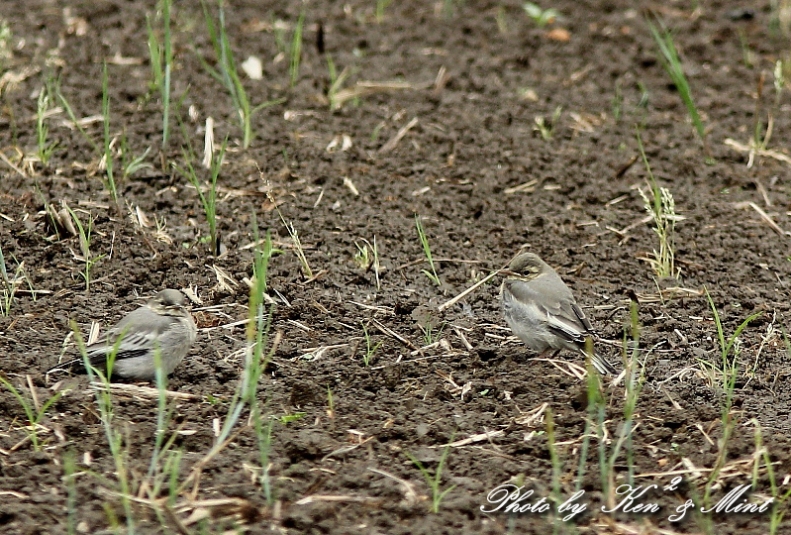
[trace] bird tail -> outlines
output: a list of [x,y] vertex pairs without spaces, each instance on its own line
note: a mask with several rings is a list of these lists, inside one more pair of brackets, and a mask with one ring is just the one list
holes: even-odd
[[[46,372],[47,375],[54,373],[87,374],[88,372],[86,368],[84,359],[80,357],[55,365]],[[88,361],[91,366],[103,372],[106,372],[107,364],[107,354],[103,351],[91,351],[89,347],[88,357]],[[119,359],[116,356],[116,361]]]
[[[594,351],[592,354],[590,354],[591,363],[596,370],[602,375],[617,375],[618,373],[615,367],[604,357],[600,354]],[[582,350],[582,353],[587,357],[588,355],[587,351]]]
[[69,361],[63,362],[54,366],[47,370],[46,374],[63,373],[70,373],[85,374],[86,372],[82,358],[78,359],[73,359]]

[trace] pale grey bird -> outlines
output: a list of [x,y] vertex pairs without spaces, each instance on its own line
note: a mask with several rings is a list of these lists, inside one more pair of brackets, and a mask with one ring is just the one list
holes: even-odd
[[[166,375],[171,374],[188,353],[196,338],[197,329],[191,315],[185,307],[187,299],[182,292],[174,289],[166,289],[159,292],[143,306],[129,313],[107,332],[105,339],[90,345],[86,349],[88,359],[91,365],[104,372],[107,370],[107,360],[119,338],[120,342],[112,369],[112,376],[130,380],[151,381],[156,379],[155,350],[159,349],[162,367]],[[79,358],[53,367],[47,373],[58,371],[71,371],[77,373],[86,373],[83,360]]]
[[[502,271],[507,277],[502,284],[500,293],[503,313],[506,321],[513,332],[527,347],[536,352],[543,353],[549,350],[572,350],[585,354],[586,337],[596,338],[590,322],[576,302],[570,290],[553,268],[534,253],[523,253],[514,258],[507,269]],[[597,371],[602,374],[616,374],[616,370],[605,358],[594,352],[591,361]]]

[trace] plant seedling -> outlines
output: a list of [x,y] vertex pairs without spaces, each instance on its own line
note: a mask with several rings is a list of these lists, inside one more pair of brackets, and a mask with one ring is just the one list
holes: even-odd
[[0,282],[2,286],[0,297],[0,316],[8,317],[16,295],[18,285],[20,285],[22,280],[27,280],[28,285],[32,287],[24,269],[24,262],[17,262],[17,266],[12,277],[9,277],[5,260],[2,249],[2,244],[0,244]]
[[364,331],[364,337],[366,344],[366,351],[363,357],[363,361],[366,368],[369,366],[375,354],[379,348],[384,342],[380,341],[374,344],[365,324],[366,323],[362,323],[363,333]]
[[265,495],[266,502],[270,505],[274,503],[274,499],[271,487],[270,469],[271,469],[270,457],[272,438],[272,434],[274,426],[274,420],[270,418],[264,426],[258,405],[256,405],[253,414],[253,419],[255,434],[258,439],[259,449],[259,456],[261,468],[261,474],[259,480]]
[[[113,424],[115,417],[112,399],[110,379],[112,375],[112,370],[125,332],[121,333],[107,356],[107,362],[105,372],[93,366],[88,356],[85,342],[75,321],[71,320],[70,324],[94,394],[111,456],[114,462],[119,485],[118,493],[122,503],[129,533],[135,533],[135,517],[132,512],[132,480],[130,482],[129,453],[122,434]],[[115,511],[108,505],[107,511],[115,515]],[[117,518],[114,523],[118,524]]]
[[290,49],[289,75],[291,89],[295,86],[298,80],[302,49],[302,42],[303,28],[305,16],[305,11],[302,10],[298,19],[294,32]]
[[393,0],[376,0],[375,17],[377,24],[381,24],[384,19],[384,13],[386,8],[391,4]]
[[415,215],[415,221],[419,239],[427,261],[432,271],[430,272],[425,269],[421,271],[437,286],[441,286],[441,282],[437,274],[428,239],[421,220],[419,216]]
[[99,146],[87,133],[81,122],[77,118],[71,106],[61,91],[59,81],[55,80],[52,85],[52,89],[53,93],[57,98],[69,117],[72,123],[91,146],[96,153],[102,152]]
[[290,414],[284,415],[279,418],[279,420],[284,426],[292,422],[300,420],[304,417],[306,413],[302,412],[297,412]]
[[40,161],[44,166],[48,165],[50,159],[57,145],[56,141],[48,143],[47,139],[49,132],[48,128],[45,122],[47,118],[52,110],[52,103],[54,96],[51,88],[52,84],[49,82],[44,86],[40,90],[37,102],[36,127],[38,151],[37,155]]
[[738,338],[751,322],[761,316],[763,312],[758,312],[749,316],[739,325],[731,336],[726,340],[720,316],[708,290],[704,287],[709,305],[713,315],[717,332],[717,338],[720,349],[720,364],[713,363],[700,359],[699,364],[712,375],[720,372],[722,379],[721,388],[725,395],[722,405],[721,417],[722,429],[722,437],[718,442],[719,452],[714,466],[705,485],[704,504],[708,505],[710,496],[714,483],[718,480],[720,472],[726,461],[729,441],[736,424],[731,411],[733,405],[734,393],[739,366],[738,361]]
[[110,135],[110,105],[108,89],[108,82],[107,65],[105,61],[103,69],[102,88],[102,107],[103,121],[104,143],[104,152],[100,167],[103,167],[105,171],[105,177],[104,184],[114,202],[118,203],[118,194],[113,172],[113,161],[112,146],[114,142]]
[[355,245],[358,251],[354,256],[354,260],[357,266],[362,270],[367,271],[372,265],[373,261],[369,253],[369,249],[367,244],[365,241],[362,246],[357,242],[355,240]]
[[417,458],[406,452],[404,453],[410,460],[421,472],[432,493],[431,497],[432,501],[430,509],[434,514],[439,512],[441,502],[447,494],[453,490],[456,485],[453,485],[441,491],[441,480],[443,468],[450,451],[450,445],[447,445],[444,449],[433,475],[429,472]]
[[226,30],[223,0],[218,0],[219,15],[216,22],[210,13],[205,2],[201,0],[207,29],[219,66],[219,70],[208,65],[202,57],[198,56],[205,69],[224,86],[230,97],[239,117],[241,127],[243,131],[243,148],[248,148],[253,138],[252,125],[252,118],[255,113],[267,107],[282,103],[286,99],[281,99],[265,102],[253,107],[250,102],[238,72]]
[[91,271],[97,262],[105,256],[104,254],[96,256],[90,251],[94,219],[89,213],[85,226],[81,221],[74,211],[70,207],[65,206],[71,216],[77,228],[82,256],[80,259],[84,262],[84,268],[80,275],[84,280],[86,293],[90,291]]
[[32,402],[27,400],[17,388],[2,374],[0,374],[0,383],[16,398],[26,415],[29,425],[22,428],[26,433],[32,444],[35,451],[39,451],[41,447],[38,434],[39,428],[39,423],[50,407],[63,395],[63,391],[57,392],[48,399],[42,404],[39,403],[31,378],[27,376],[28,387],[31,394]]
[[173,55],[171,39],[171,14],[172,0],[160,0],[163,35],[163,43],[161,43],[152,25],[150,16],[146,16],[149,54],[152,71],[152,85],[159,90],[163,108],[162,130],[163,136],[162,147],[166,146],[169,139],[170,96],[171,78],[171,68],[173,61]]
[[424,336],[424,341],[425,345],[430,345],[434,343],[439,337],[444,329],[444,324],[437,330],[434,329],[433,323],[433,319],[429,318],[425,323],[418,324],[418,326],[422,332]]
[[187,168],[183,169],[174,163],[176,170],[185,177],[197,192],[205,213],[209,230],[209,238],[212,255],[219,255],[219,246],[217,230],[216,210],[217,188],[217,184],[228,141],[227,136],[222,145],[218,155],[211,153],[210,170],[210,178],[208,190],[205,194],[202,188],[193,162],[195,158],[191,146],[182,149]]
[[297,231],[292,222],[286,222],[279,210],[278,209],[278,214],[292,241],[295,253],[297,256],[301,266],[303,275],[308,279],[313,279],[313,273],[309,265]]
[[355,245],[358,251],[354,256],[354,260],[358,267],[366,272],[372,269],[375,275],[377,292],[380,288],[380,278],[379,276],[382,271],[377,246],[376,237],[374,235],[373,244],[366,239],[362,239],[362,245],[355,241]]
[[120,146],[119,148],[123,172],[123,178],[126,179],[138,171],[145,169],[153,169],[153,165],[144,161],[152,147],[148,147],[140,156],[135,157],[131,152],[125,132],[120,139]]
[[329,385],[327,387],[327,398],[328,402],[327,406],[327,410],[326,410],[328,418],[334,419],[335,415],[334,406],[334,398],[333,393]]
[[681,61],[674,43],[672,33],[660,23],[660,29],[649,20],[647,24],[660,52],[659,59],[671,79],[688,111],[690,117],[701,142],[705,142],[705,129],[693,99],[690,87],[682,66]]
[[537,116],[534,118],[535,124],[534,130],[538,131],[544,141],[548,141],[552,139],[557,124],[562,112],[562,106],[557,106],[550,119],[546,120],[544,116]]
[[544,10],[536,4],[531,2],[526,2],[523,6],[523,8],[530,19],[532,19],[539,28],[543,28],[548,24],[553,22],[561,15],[558,11],[552,8]]
[[334,111],[340,108],[343,102],[336,97],[341,90],[345,81],[351,73],[350,67],[344,67],[340,74],[338,74],[334,63],[329,52],[326,56],[328,71],[330,80],[330,84],[327,91],[327,96],[330,106],[330,111]]
[[673,197],[670,191],[666,188],[658,186],[652,172],[638,130],[637,137],[638,147],[648,174],[648,183],[651,192],[650,196],[641,189],[638,190],[644,201],[644,207],[653,220],[655,233],[659,241],[659,250],[654,250],[648,260],[657,276],[661,278],[672,277],[679,278],[680,270],[675,267],[675,224],[686,219],[675,213],[675,206]]

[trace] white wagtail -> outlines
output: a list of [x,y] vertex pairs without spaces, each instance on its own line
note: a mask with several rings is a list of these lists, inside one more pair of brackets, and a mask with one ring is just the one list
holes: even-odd
[[[151,381],[156,377],[155,352],[159,351],[163,371],[168,375],[176,368],[188,353],[196,338],[197,329],[191,315],[185,307],[187,299],[182,292],[174,289],[166,289],[159,292],[143,306],[129,313],[112,328],[108,332],[104,339],[86,347],[88,361],[94,367],[106,373],[108,359],[117,343],[118,347],[112,370],[112,376],[130,380]],[[53,367],[47,373],[58,371],[69,371],[77,373],[86,373],[83,360],[79,358]]]
[[[586,354],[585,348],[586,338],[596,338],[590,322],[576,302],[570,290],[553,268],[534,253],[523,253],[514,258],[507,269],[501,272],[507,276],[501,287],[501,300],[504,317],[514,334],[531,350],[541,353],[551,350],[571,350]],[[593,365],[600,374],[616,374],[616,370],[605,358],[594,352],[591,359]]]

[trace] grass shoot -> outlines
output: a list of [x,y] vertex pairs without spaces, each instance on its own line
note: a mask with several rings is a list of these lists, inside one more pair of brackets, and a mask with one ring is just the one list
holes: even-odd
[[124,447],[124,437],[114,426],[115,415],[112,398],[110,382],[112,371],[123,337],[123,333],[116,340],[107,357],[106,366],[103,370],[92,365],[88,356],[86,344],[75,321],[71,320],[72,331],[94,394],[102,425],[112,458],[114,463],[119,486],[118,493],[121,500],[127,525],[127,530],[130,534],[135,532],[135,516],[132,509],[132,487],[129,469],[129,452]]
[[334,111],[340,108],[343,102],[337,98],[338,94],[346,80],[351,73],[350,69],[346,67],[339,73],[337,73],[336,67],[330,54],[326,53],[326,58],[330,83],[327,92],[327,96],[330,106],[330,111]]
[[91,146],[96,153],[102,152],[99,146],[88,134],[85,130],[81,121],[77,119],[76,115],[68,101],[62,93],[61,91],[59,82],[55,80],[52,85],[52,89],[54,94],[69,117],[72,123],[77,129],[83,137]]
[[222,0],[218,0],[218,7],[219,11],[217,20],[210,14],[205,2],[202,0],[205,22],[218,64],[218,69],[213,68],[199,56],[200,61],[208,72],[223,85],[231,98],[232,103],[237,112],[243,133],[243,148],[248,148],[253,138],[252,123],[252,117],[259,110],[284,102],[286,99],[281,99],[265,102],[257,106],[252,106],[238,72],[225,25],[225,13]]
[[22,427],[31,443],[35,451],[40,451],[43,445],[39,440],[40,422],[45,415],[48,409],[62,396],[63,391],[59,391],[54,394],[42,404],[39,400],[30,376],[26,376],[28,388],[30,393],[30,401],[2,374],[0,374],[0,382],[13,396],[18,402],[22,408],[27,419],[28,425]]
[[[555,424],[554,425],[553,411],[548,406],[545,412],[546,425],[547,445],[550,456],[550,462],[552,467],[551,486],[551,498],[555,503],[555,511],[563,502],[561,495],[562,462],[559,457],[556,445]],[[553,523],[553,534],[557,532],[559,516],[554,516]]]
[[705,374],[711,377],[721,377],[720,387],[724,395],[721,414],[722,436],[718,442],[719,450],[717,458],[705,486],[704,504],[708,505],[713,485],[718,480],[720,472],[724,466],[727,459],[728,444],[736,425],[732,412],[735,386],[739,371],[739,364],[738,360],[740,351],[739,337],[752,321],[761,316],[763,312],[758,312],[749,316],[737,327],[732,335],[726,339],[720,316],[708,290],[704,287],[709,305],[712,313],[717,331],[717,339],[720,350],[720,363],[709,362],[702,359],[698,361]]
[[220,173],[228,141],[226,137],[218,154],[210,153],[210,179],[205,194],[199,179],[195,165],[196,157],[190,144],[181,150],[186,164],[186,170],[174,163],[174,168],[195,188],[204,211],[209,229],[209,239],[211,254],[216,256],[220,254],[217,227],[216,209],[217,191],[217,183]]
[[153,165],[145,161],[145,160],[151,149],[149,146],[140,156],[134,156],[131,151],[126,134],[124,133],[120,138],[120,144],[119,149],[121,161],[121,165],[123,172],[123,178],[126,179],[142,169],[153,169]]
[[378,343],[373,343],[372,339],[364,322],[362,325],[366,347],[365,353],[363,357],[363,360],[365,367],[368,367],[372,361],[377,351],[383,343],[382,341],[376,342]]
[[152,72],[152,85],[159,90],[163,108],[162,131],[162,147],[167,146],[170,132],[170,114],[171,74],[173,59],[171,36],[171,16],[172,0],[160,0],[160,12],[157,17],[161,14],[162,24],[162,43],[152,25],[150,16],[146,16],[149,56]]
[[0,315],[8,318],[19,286],[23,280],[27,280],[29,285],[31,284],[24,270],[24,262],[17,262],[17,265],[12,276],[9,275],[4,255],[2,249],[2,244],[0,244],[0,274],[2,287],[0,290]]
[[113,172],[113,159],[112,148],[114,140],[110,136],[110,105],[108,87],[107,65],[105,61],[103,68],[102,87],[102,106],[103,124],[104,142],[103,146],[104,150],[100,168],[103,167],[105,171],[105,177],[104,184],[114,202],[118,204],[118,194]]
[[362,244],[356,241],[355,244],[357,251],[353,258],[356,265],[362,270],[366,272],[373,270],[375,275],[377,291],[380,289],[380,280],[379,276],[382,270],[380,263],[376,238],[374,235],[373,244],[365,239],[361,240]]
[[640,326],[638,316],[638,304],[632,300],[630,310],[630,324],[624,328],[623,343],[622,349],[625,372],[624,384],[625,388],[624,417],[623,424],[619,430],[619,439],[625,438],[625,451],[627,459],[627,483],[631,485],[634,480],[634,466],[633,431],[636,427],[634,420],[639,396],[645,383],[645,360],[641,364],[638,359],[640,335]]
[[83,271],[79,274],[84,280],[86,292],[90,292],[91,272],[96,263],[106,255],[94,255],[91,249],[92,236],[94,221],[93,217],[89,212],[87,221],[84,225],[78,216],[70,207],[66,207],[77,229],[82,256],[76,259],[83,261]]
[[269,341],[269,332],[272,320],[273,308],[266,314],[264,309],[268,267],[273,250],[270,234],[267,230],[264,240],[260,240],[255,216],[253,215],[254,250],[253,271],[253,280],[250,290],[248,309],[249,320],[246,332],[247,343],[244,364],[239,383],[229,407],[228,411],[214,445],[204,458],[193,469],[191,474],[180,486],[179,491],[191,482],[197,487],[203,466],[227,446],[231,437],[231,432],[238,422],[245,407],[250,409],[250,420],[257,437],[262,468],[260,479],[268,504],[273,502],[269,472],[269,457],[272,430],[271,423],[263,424],[263,413],[259,404],[257,393],[258,384],[267,363],[274,353],[280,338],[280,332],[275,338],[268,353],[263,352]]
[[373,261],[370,254],[368,245],[366,241],[364,241],[362,246],[357,242],[355,240],[355,246],[358,252],[354,256],[354,261],[357,266],[364,271],[367,271],[371,268]]
[[378,248],[376,240],[376,236],[374,236],[372,248],[373,260],[373,267],[375,275],[376,285],[377,291],[381,290],[380,278],[380,274],[382,270],[379,257]]
[[376,0],[375,15],[375,19],[377,24],[381,24],[384,19],[384,14],[387,7],[391,4],[393,0]]
[[334,396],[331,388],[328,384],[327,389],[327,406],[326,413],[329,419],[334,419],[335,415],[335,411]]
[[312,270],[308,262],[298,233],[292,222],[286,222],[279,210],[277,211],[282,223],[289,235],[292,241],[294,251],[299,261],[303,275],[307,279],[312,279],[314,275]]
[[661,24],[659,28],[648,19],[647,24],[660,52],[659,60],[670,77],[687,109],[695,129],[701,141],[705,143],[706,131],[692,97],[691,90],[678,53],[674,43],[672,33]]
[[419,323],[418,326],[423,334],[423,339],[424,345],[429,346],[436,342],[439,338],[443,330],[445,325],[443,324],[439,329],[435,329],[433,323],[433,318],[429,318],[423,323]]
[[648,185],[650,189],[650,195],[644,192],[642,188],[638,190],[644,201],[644,207],[653,220],[653,229],[659,241],[659,249],[652,252],[648,261],[657,276],[662,278],[672,277],[677,279],[680,275],[680,271],[675,265],[675,224],[685,218],[675,213],[675,206],[673,196],[667,188],[659,187],[655,179],[646,155],[639,132],[637,136],[638,147],[648,175]]
[[428,239],[420,217],[415,214],[415,222],[419,238],[425,257],[431,269],[430,272],[425,269],[421,271],[437,286],[441,286],[441,282],[437,274]]
[[753,489],[757,488],[758,477],[761,461],[762,459],[766,470],[767,477],[769,481],[771,496],[773,500],[769,523],[769,535],[775,535],[779,533],[779,528],[783,518],[788,510],[786,504],[791,498],[791,488],[783,492],[778,484],[775,472],[768,449],[763,444],[762,429],[760,424],[757,419],[753,418],[751,423],[755,426],[755,458],[752,487]]
[[550,141],[554,135],[555,129],[559,121],[562,111],[562,106],[557,106],[552,115],[548,120],[543,116],[536,116],[534,119],[535,125],[534,130],[539,132],[541,138],[545,141]]
[[54,110],[52,106],[54,99],[51,88],[53,86],[49,83],[40,89],[37,101],[36,126],[38,154],[37,155],[40,162],[46,167],[54,151],[57,146],[57,142],[48,142],[48,138],[49,130],[46,124],[46,119]]
[[[588,452],[590,447],[591,431],[597,419],[598,414],[598,405],[601,400],[599,378],[598,374],[593,373],[593,367],[591,363],[591,357],[593,353],[593,342],[589,337],[586,341],[586,352],[588,356],[586,363],[588,367],[588,372],[586,378],[587,397],[588,403],[587,410],[587,414],[582,442],[580,450],[577,474],[575,480],[575,492],[581,490],[584,478]],[[601,439],[597,432],[597,437]]]
[[77,470],[76,465],[76,456],[73,449],[65,453],[62,459],[64,475],[63,479],[67,490],[67,534],[72,535],[76,534],[77,519],[76,508],[77,501],[76,480],[75,478]]
[[[251,424],[257,433],[261,458],[267,460],[272,435],[265,432],[266,427],[262,422],[263,415],[257,397],[258,384],[267,363],[276,350],[280,337],[280,333],[275,337],[268,353],[264,354],[264,349],[268,343],[268,335],[272,320],[273,308],[270,308],[268,315],[264,313],[264,294],[266,286],[265,275],[271,252],[271,239],[265,239],[261,250],[256,226],[254,231],[257,245],[253,267],[254,275],[254,283],[251,288],[248,310],[250,319],[247,329],[247,344],[244,363],[239,382],[213,446],[203,459],[194,465],[190,475],[181,484],[176,492],[181,492],[192,482],[194,494],[197,491],[201,474],[205,465],[227,447],[233,437],[231,433],[240,419],[245,407],[249,408]],[[267,478],[263,484],[266,492],[269,484],[268,462],[261,477]],[[271,493],[266,499],[271,501]]]
[[289,54],[289,73],[290,87],[293,88],[297,83],[299,76],[299,70],[302,52],[303,30],[305,15],[304,8],[300,14],[293,34]]
[[259,456],[261,468],[261,473],[259,480],[267,504],[272,505],[274,502],[274,495],[272,489],[271,478],[270,474],[271,466],[270,458],[274,420],[270,419],[264,424],[260,413],[256,410],[253,417],[254,427],[254,431],[258,440],[259,450]]
[[449,493],[456,487],[453,485],[441,491],[441,483],[442,473],[451,447],[449,443],[444,449],[433,475],[417,458],[407,452],[404,453],[414,465],[419,469],[431,491],[431,502],[430,511],[433,513],[439,513],[441,502],[445,497]]

